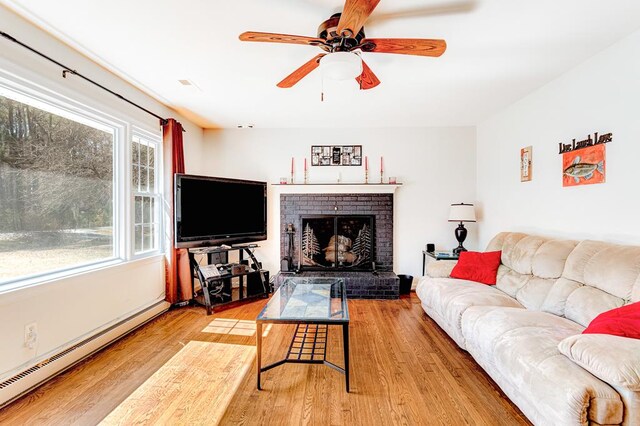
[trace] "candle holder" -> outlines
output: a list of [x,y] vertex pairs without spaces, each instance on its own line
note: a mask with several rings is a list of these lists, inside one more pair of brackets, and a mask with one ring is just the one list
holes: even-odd
[[382,170],[380,170],[380,182],[381,184],[385,183],[383,182],[384,176],[384,171]]
[[367,170],[365,170],[365,184],[368,184],[369,178],[369,171]]
[[307,184],[308,182],[308,170],[305,170],[304,173],[304,184]]
[[294,182],[294,173],[292,170],[290,178],[290,183],[293,184]]

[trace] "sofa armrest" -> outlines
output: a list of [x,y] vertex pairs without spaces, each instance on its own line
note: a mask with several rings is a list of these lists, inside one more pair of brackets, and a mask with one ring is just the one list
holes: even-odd
[[432,261],[427,264],[426,269],[426,273],[428,277],[435,278],[449,278],[450,274],[457,262],[458,261],[452,260],[441,260],[437,261]]
[[559,351],[580,366],[592,374],[610,385],[627,389],[635,392],[640,391],[640,340],[630,338],[601,334],[579,334],[564,339],[558,345]]

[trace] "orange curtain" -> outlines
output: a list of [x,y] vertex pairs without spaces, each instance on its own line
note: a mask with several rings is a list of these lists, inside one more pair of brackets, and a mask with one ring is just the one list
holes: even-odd
[[165,199],[167,246],[165,253],[165,272],[166,300],[172,304],[192,299],[191,277],[187,249],[175,249],[174,208],[174,174],[185,172],[183,145],[183,126],[174,119],[168,119],[163,126],[164,189]]

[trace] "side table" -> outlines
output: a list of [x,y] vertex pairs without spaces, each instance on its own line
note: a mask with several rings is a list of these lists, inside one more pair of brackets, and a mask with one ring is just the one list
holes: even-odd
[[458,260],[460,255],[449,252],[427,252],[426,250],[422,250],[422,261],[423,259],[422,268],[422,275],[424,276],[426,273],[426,261],[427,257],[428,257],[437,261],[440,260]]

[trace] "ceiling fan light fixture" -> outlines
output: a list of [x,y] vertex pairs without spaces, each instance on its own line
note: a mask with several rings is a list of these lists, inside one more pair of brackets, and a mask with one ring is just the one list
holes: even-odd
[[363,69],[361,58],[357,54],[350,52],[334,52],[324,56],[320,60],[320,68],[324,77],[335,80],[344,80],[353,79],[361,75]]

